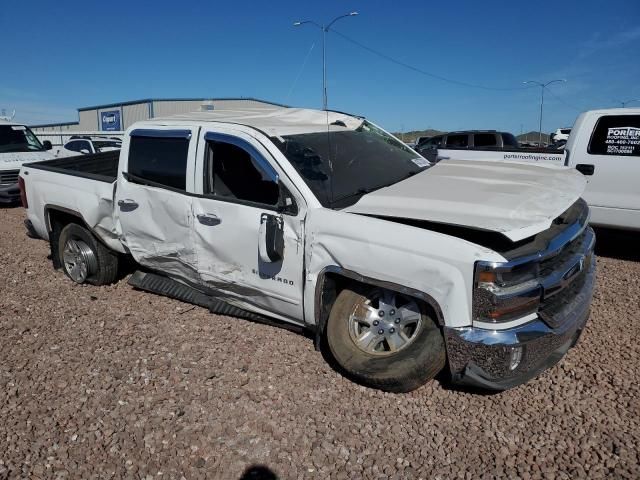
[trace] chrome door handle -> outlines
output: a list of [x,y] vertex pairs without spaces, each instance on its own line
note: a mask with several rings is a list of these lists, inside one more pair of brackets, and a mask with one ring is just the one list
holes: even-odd
[[217,216],[213,214],[198,214],[196,217],[201,224],[207,226],[213,226],[217,225],[221,223],[221,221],[218,216]]
[[119,200],[117,203],[119,207],[122,212],[129,212],[134,210],[138,208],[139,205],[133,200],[129,199],[125,199],[123,200]]

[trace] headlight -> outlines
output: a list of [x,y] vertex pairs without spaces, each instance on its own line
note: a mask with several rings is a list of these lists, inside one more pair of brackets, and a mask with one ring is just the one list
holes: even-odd
[[482,262],[476,262],[473,298],[473,321],[492,323],[500,323],[523,317],[537,311],[539,307],[542,289],[538,282],[539,268],[537,263],[529,263],[513,267],[498,263]]

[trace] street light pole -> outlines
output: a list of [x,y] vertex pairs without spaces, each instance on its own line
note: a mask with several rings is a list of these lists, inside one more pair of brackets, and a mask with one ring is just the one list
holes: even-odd
[[321,25],[312,20],[297,21],[292,24],[295,26],[300,26],[306,24],[311,24],[321,29],[322,33],[322,86],[323,110],[327,110],[328,101],[327,94],[326,69],[326,35],[332,25],[342,18],[359,15],[356,11],[335,17],[332,21],[325,25]]
[[553,83],[566,82],[566,79],[556,79],[545,83],[540,82],[532,80],[522,82],[525,84],[533,84],[537,85],[541,87],[541,98],[539,120],[539,147],[542,143],[542,123],[543,113],[544,95],[544,91],[546,87]]

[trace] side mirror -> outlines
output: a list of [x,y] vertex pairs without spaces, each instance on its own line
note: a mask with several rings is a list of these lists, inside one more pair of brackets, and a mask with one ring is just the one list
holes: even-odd
[[84,154],[88,154],[91,152],[87,149],[82,149],[81,148],[80,153]]
[[259,237],[259,257],[262,262],[267,263],[271,263],[279,261],[283,259],[284,251],[284,223],[281,217],[263,213],[260,220]]
[[44,140],[42,143],[45,150],[47,150],[47,151],[52,149],[52,143],[48,140]]

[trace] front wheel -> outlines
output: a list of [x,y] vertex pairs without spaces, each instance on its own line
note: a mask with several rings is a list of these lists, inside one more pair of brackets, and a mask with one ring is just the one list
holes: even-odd
[[77,224],[72,223],[65,226],[60,233],[58,244],[58,253],[61,265],[66,275],[77,284],[90,283],[96,285],[104,285],[112,283],[116,280],[118,271],[118,256],[99,242],[91,232]]
[[427,312],[422,303],[408,296],[386,289],[363,286],[342,290],[332,308],[327,325],[327,343],[334,358],[347,373],[357,381],[368,386],[394,392],[407,392],[419,387],[433,378],[444,368],[446,361],[444,339],[435,321]]

